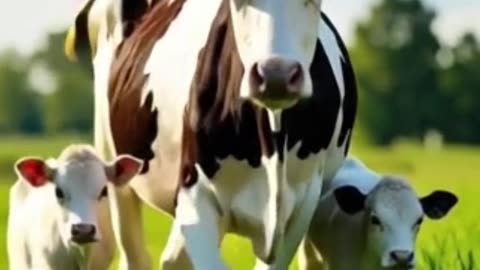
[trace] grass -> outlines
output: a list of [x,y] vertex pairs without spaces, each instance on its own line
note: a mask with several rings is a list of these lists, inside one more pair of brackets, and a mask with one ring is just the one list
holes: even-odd
[[[392,172],[409,177],[417,189],[419,195],[426,195],[434,189],[447,189],[456,193],[460,198],[459,203],[445,219],[440,221],[426,221],[419,234],[417,255],[419,262],[418,270],[467,270],[480,269],[480,215],[477,197],[480,193],[480,148],[465,146],[448,146],[441,150],[429,151],[416,144],[399,144],[388,148],[379,148],[363,145],[359,146],[354,145],[352,152],[363,160],[373,168],[381,172]],[[8,208],[8,188],[14,180],[12,165],[18,158],[26,155],[49,156],[56,156],[65,145],[72,142],[85,142],[88,138],[77,136],[66,137],[32,138],[26,137],[0,137],[0,230],[5,232]],[[145,209],[145,226],[148,242],[148,248],[152,256],[152,260],[156,270],[161,251],[164,246],[171,222],[170,218],[162,214]],[[247,241],[234,236],[228,236],[222,247],[222,253],[228,264],[234,269],[251,269],[254,263],[251,248]],[[0,270],[8,269],[4,243],[0,247]],[[5,243],[5,234],[0,232],[0,242]],[[296,269],[296,262],[290,269]]]

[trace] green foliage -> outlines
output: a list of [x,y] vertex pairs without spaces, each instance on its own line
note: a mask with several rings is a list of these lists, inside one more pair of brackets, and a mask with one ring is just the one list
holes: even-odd
[[440,118],[431,112],[439,111],[438,104],[430,102],[430,98],[436,95],[437,83],[436,63],[435,57],[440,45],[430,29],[435,15],[430,11],[418,0],[407,1],[399,0],[384,0],[374,7],[370,18],[366,21],[359,24],[356,31],[355,43],[352,50],[352,56],[357,73],[357,77],[362,91],[360,102],[360,120],[377,143],[387,143],[397,136],[417,137],[423,134],[428,128],[437,126],[436,121]]
[[0,132],[33,133],[40,133],[44,129],[41,121],[42,117],[39,99],[37,94],[33,92],[28,80],[28,62],[13,51],[6,51],[0,58]]
[[93,88],[92,77],[89,68],[85,65],[72,63],[68,62],[63,52],[63,44],[65,36],[65,32],[49,34],[47,46],[36,53],[32,58],[32,62],[44,64],[55,76],[56,80],[56,86],[53,90],[53,94],[47,96],[45,103],[46,118],[45,119],[47,131],[51,133],[65,132],[91,132],[93,124]]
[[480,80],[477,74],[480,63],[480,50],[478,42],[472,34],[467,34],[454,48],[442,47],[432,31],[432,23],[436,15],[426,8],[420,0],[381,0],[373,9],[370,17],[357,26],[354,43],[351,52],[360,88],[359,121],[373,142],[384,144],[390,143],[398,137],[421,138],[430,129],[439,130],[449,142],[480,143],[480,137],[476,136],[480,131],[480,107],[476,106],[480,93]]
[[453,49],[445,49],[444,55],[447,67],[440,71],[440,94],[445,100],[441,113],[442,129],[446,137],[454,141],[458,141],[466,143],[480,143],[480,136],[478,136],[480,129],[480,106],[477,105],[480,98],[480,78],[479,74],[480,60],[480,44],[473,34],[467,33]]

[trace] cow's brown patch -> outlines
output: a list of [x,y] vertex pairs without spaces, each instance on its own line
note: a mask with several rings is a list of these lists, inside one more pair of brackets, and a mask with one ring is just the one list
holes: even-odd
[[253,166],[259,166],[262,152],[273,153],[269,126],[265,110],[239,98],[241,80],[244,74],[244,69],[236,46],[230,13],[229,2],[224,0],[212,24],[206,44],[199,54],[199,59],[192,83],[189,100],[187,104],[184,116],[184,125],[182,142],[181,181],[185,187],[195,183],[197,179],[197,173],[193,165],[198,162],[208,177],[212,177],[219,166],[217,158],[221,159],[231,155],[240,160],[245,159]]
[[153,100],[153,93],[150,89],[143,104],[141,99],[143,91],[149,91],[149,89],[144,89],[148,76],[144,74],[144,68],[155,43],[164,35],[172,21],[176,18],[186,0],[178,0],[171,3],[167,1],[156,1],[151,9],[139,19],[130,21],[130,27],[129,34],[117,49],[115,58],[112,62],[108,96],[110,107],[110,113],[112,134],[116,149],[118,154],[128,153],[144,160],[145,164],[142,173],[148,172],[148,161],[155,157],[152,148],[152,144],[157,134],[157,111],[154,107]]
[[[353,126],[356,104],[356,89],[353,72],[345,49],[344,74],[346,88],[345,100],[341,100],[339,88],[325,50],[318,40],[312,63],[309,70],[313,86],[313,94],[310,98],[301,100],[294,106],[282,112],[282,129],[274,134],[269,127],[268,117],[265,110],[239,98],[240,82],[245,72],[236,47],[228,2],[225,0],[214,20],[205,46],[200,53],[184,118],[184,126],[182,142],[181,181],[186,188],[192,185],[197,181],[198,174],[193,166],[197,163],[208,178],[213,179],[220,166],[220,161],[228,157],[247,161],[251,167],[260,167],[262,156],[270,157],[273,153],[285,147],[290,151],[295,146],[299,145],[297,155],[298,159],[306,159],[331,145],[339,110],[343,110],[344,118],[340,138],[343,142]],[[283,152],[279,151],[279,159],[283,161]],[[344,48],[342,41],[338,40],[340,48]],[[329,25],[334,30],[333,26]]]

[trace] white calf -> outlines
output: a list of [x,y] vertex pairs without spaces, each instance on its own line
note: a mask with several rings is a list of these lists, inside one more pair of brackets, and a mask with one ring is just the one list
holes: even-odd
[[308,233],[302,244],[299,259],[300,269],[305,270],[321,269],[338,270],[354,270],[409,269],[415,267],[415,243],[424,215],[432,219],[440,219],[445,216],[458,200],[454,194],[446,191],[436,191],[425,197],[419,199],[409,183],[400,177],[396,176],[381,176],[367,168],[364,164],[357,160],[349,158],[332,181],[330,187],[321,198],[318,205]]
[[89,262],[89,248],[96,245],[86,245],[101,241],[100,231],[97,225],[97,210],[102,200],[107,194],[107,180],[116,186],[124,185],[138,172],[142,165],[141,161],[127,155],[120,155],[111,164],[107,164],[98,158],[93,149],[87,145],[73,145],[64,149],[57,161],[52,159],[47,161],[37,158],[29,157],[19,160],[15,165],[15,170],[19,178],[10,191],[10,203],[7,239],[9,263],[12,270],[34,270],[63,269],[74,270],[87,269]]

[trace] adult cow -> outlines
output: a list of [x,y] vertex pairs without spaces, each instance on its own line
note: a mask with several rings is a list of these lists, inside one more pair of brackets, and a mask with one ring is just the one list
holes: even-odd
[[188,269],[211,270],[228,269],[221,259],[219,245],[225,233],[235,233],[246,237],[252,241],[259,268],[286,269],[307,229],[321,191],[323,179],[332,177],[341,165],[348,150],[355,117],[357,99],[354,75],[345,46],[332,24],[320,10],[321,0],[161,0],[150,2],[135,0],[90,0],[79,14],[66,42],[70,58],[86,47],[92,55],[95,75],[95,144],[108,156],[127,153],[143,159],[145,163],[142,174],[131,182],[127,189],[109,191],[114,232],[120,248],[123,267],[136,270],[149,269],[150,264],[142,230],[141,202],[176,216],[162,259],[163,269]]

